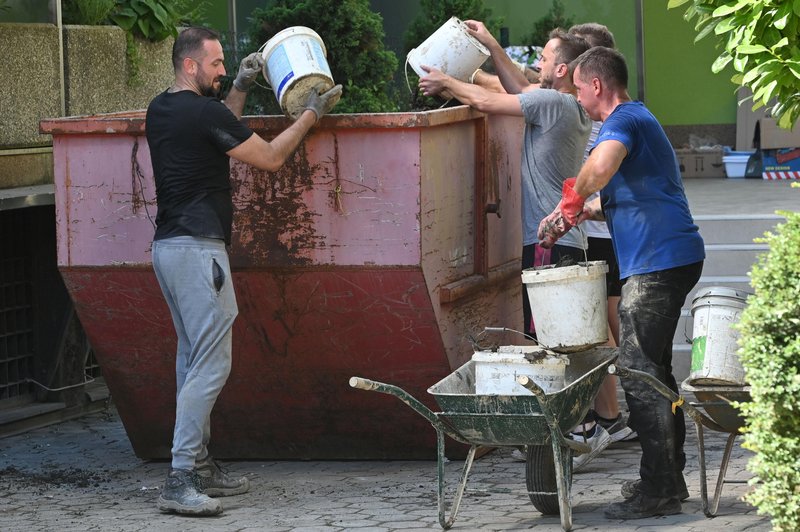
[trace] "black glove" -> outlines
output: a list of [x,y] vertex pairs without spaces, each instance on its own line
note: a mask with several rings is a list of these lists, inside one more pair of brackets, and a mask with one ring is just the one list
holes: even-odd
[[241,61],[239,71],[233,83],[236,88],[243,92],[247,92],[252,84],[253,84],[264,63],[264,61],[260,53],[255,52],[247,56]]
[[304,109],[313,110],[317,118],[317,122],[325,114],[329,113],[339,100],[342,92],[342,86],[340,84],[321,94],[317,93],[324,86],[320,85],[316,86],[310,93]]

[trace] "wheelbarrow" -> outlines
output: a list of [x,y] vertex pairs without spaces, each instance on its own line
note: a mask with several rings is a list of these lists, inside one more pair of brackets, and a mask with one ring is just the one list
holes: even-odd
[[[598,347],[571,356],[565,371],[565,384],[563,388],[546,393],[534,381],[520,375],[516,380],[534,395],[476,395],[475,363],[471,360],[427,390],[435,398],[442,411],[434,412],[399,387],[353,376],[348,383],[354,388],[385,393],[396,397],[430,422],[437,434],[438,518],[442,529],[449,529],[454,523],[464,494],[469,473],[478,447],[528,446],[526,480],[530,501],[544,515],[560,514],[561,527],[566,531],[572,528],[571,501],[572,455],[589,452],[589,446],[563,436],[583,420],[607,374],[607,369],[617,358],[616,348]],[[445,435],[456,441],[470,446],[464,464],[448,517],[445,500]]]
[[[680,406],[695,424],[697,435],[701,481],[700,488],[703,511],[707,517],[716,517],[723,485],[727,483],[741,483],[746,481],[727,480],[725,476],[735,440],[744,424],[744,420],[733,406],[732,402],[750,402],[750,386],[692,386],[686,379],[681,385],[683,391],[693,393],[697,401],[686,403],[684,399],[658,380],[649,374],[611,364],[607,371],[622,378],[630,378],[642,381],[654,388],[677,406]],[[716,431],[728,434],[720,466],[712,502],[709,507],[704,438],[704,427]]]

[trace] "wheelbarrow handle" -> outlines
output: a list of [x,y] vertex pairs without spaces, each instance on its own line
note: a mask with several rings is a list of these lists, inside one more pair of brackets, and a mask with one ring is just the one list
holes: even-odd
[[526,375],[518,375],[516,378],[517,383],[524,387],[533,393],[536,397],[546,421],[551,431],[551,436],[555,437],[564,446],[571,448],[578,454],[583,454],[588,453],[591,449],[588,445],[568,438],[565,438],[561,432],[559,423],[555,415],[550,408],[548,399],[543,389]]
[[411,408],[427,420],[436,430],[441,431],[460,443],[471,444],[467,440],[442,421],[437,415],[426,406],[407,392],[397,386],[383,383],[360,377],[354,376],[349,379],[349,385],[354,388],[369,391],[374,391],[394,396]]
[[713,430],[721,432],[730,432],[725,429],[692,405],[684,400],[685,399],[652,375],[641,371],[623,367],[611,363],[608,367],[608,373],[626,379],[631,379],[644,382],[649,385],[673,403],[673,408],[678,407],[682,408],[696,423],[699,423]]

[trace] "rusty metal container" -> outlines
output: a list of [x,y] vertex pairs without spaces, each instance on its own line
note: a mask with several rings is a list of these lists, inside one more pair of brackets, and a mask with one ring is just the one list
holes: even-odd
[[[521,326],[519,170],[522,120],[509,117],[487,117],[464,106],[428,112],[326,116],[283,169],[272,174],[231,161],[235,212],[231,260],[240,314],[234,326],[232,373],[212,415],[212,452],[221,459],[422,459],[435,457],[437,442],[425,422],[387,397],[361,395],[347,385],[353,374],[396,383],[416,396],[469,360],[473,350],[466,337],[488,325]],[[39,130],[53,135],[58,265],[95,352],[136,455],[145,458],[168,458],[174,420],[174,329],[151,266],[150,250],[157,207],[143,111],[45,120]],[[250,128],[269,140],[290,123],[283,116],[245,117]]]

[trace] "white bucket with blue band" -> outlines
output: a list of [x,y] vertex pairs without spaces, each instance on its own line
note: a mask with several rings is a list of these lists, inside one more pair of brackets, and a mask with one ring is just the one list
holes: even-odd
[[265,44],[261,53],[264,60],[263,74],[269,83],[281,108],[287,116],[296,119],[303,113],[310,91],[317,90],[320,94],[334,87],[331,71],[326,59],[327,54],[324,42],[314,30],[303,26],[293,26],[280,31]]

